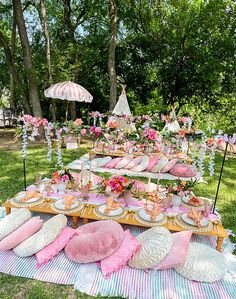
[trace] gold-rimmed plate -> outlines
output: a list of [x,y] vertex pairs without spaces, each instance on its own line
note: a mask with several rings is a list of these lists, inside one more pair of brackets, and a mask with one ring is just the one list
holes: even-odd
[[119,217],[123,215],[124,213],[125,215],[125,209],[121,206],[118,207],[120,208],[113,210],[111,210],[109,214],[105,213],[105,210],[107,206],[106,204],[102,204],[100,205],[99,205],[95,207],[95,211],[102,216],[105,216],[110,218],[115,217],[113,218],[118,217]]

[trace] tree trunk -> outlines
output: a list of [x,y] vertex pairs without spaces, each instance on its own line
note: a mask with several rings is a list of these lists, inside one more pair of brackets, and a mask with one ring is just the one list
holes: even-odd
[[71,101],[69,106],[70,110],[70,115],[72,121],[73,119],[73,121],[77,118],[76,107],[76,102],[75,101]]
[[27,34],[22,8],[20,0],[13,0],[13,10],[15,17],[17,25],[23,52],[23,57],[24,65],[26,70],[29,88],[29,94],[32,106],[33,114],[38,117],[42,117],[42,111],[39,98],[38,91],[36,76],[35,70],[33,66],[32,60],[32,56],[30,47]]
[[6,59],[6,61],[10,75],[11,85],[13,85],[12,88],[14,88],[14,94],[16,86],[20,87],[21,94],[23,99],[24,107],[27,113],[27,114],[31,114],[31,107],[30,107],[27,95],[24,89],[24,87],[22,87],[22,83],[17,74],[14,65],[14,61],[11,49],[10,48],[5,37],[4,36],[0,30],[0,43],[3,47]]
[[114,108],[116,104],[117,100],[117,80],[115,66],[115,54],[116,50],[117,32],[117,11],[116,0],[109,0],[109,7],[110,27],[111,32],[110,35],[109,47],[108,62],[108,70],[110,81],[110,94],[109,109],[111,112]]
[[[49,34],[48,27],[47,19],[45,2],[44,0],[40,0],[40,4],[38,10],[41,24],[43,31],[46,47],[45,45],[46,51],[47,62],[48,68],[48,74],[49,82],[51,85],[53,81],[52,76],[52,70],[51,57],[50,38]],[[55,99],[52,99],[51,106],[52,119],[55,123],[56,119],[56,108]]]

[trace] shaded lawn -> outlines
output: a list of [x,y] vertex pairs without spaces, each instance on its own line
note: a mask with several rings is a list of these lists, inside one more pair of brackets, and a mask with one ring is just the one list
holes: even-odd
[[[11,298],[30,298],[35,299],[40,298],[46,298],[51,299],[58,298],[94,298],[74,290],[72,286],[64,286],[41,282],[33,280],[9,276],[10,275],[0,274],[0,299]],[[231,229],[236,233],[236,158],[230,157],[226,159],[217,205],[217,207],[222,216],[223,223],[225,227]],[[23,189],[22,162],[20,150],[0,150],[0,204],[12,196],[16,193]],[[40,146],[31,146],[28,151],[27,164],[27,185],[34,183],[35,175],[40,173],[45,176],[49,176],[51,172],[49,163],[46,158],[47,151],[46,146]],[[218,152],[216,155],[216,172],[213,178],[209,178],[207,173],[205,177],[207,183],[202,183],[197,185],[194,190],[196,195],[214,198],[217,186],[222,157]],[[63,160],[65,165],[71,161],[78,158],[88,150],[85,146],[78,150],[63,150]],[[109,298],[107,297],[96,297],[99,298]],[[235,239],[232,241],[236,242],[236,237]]]

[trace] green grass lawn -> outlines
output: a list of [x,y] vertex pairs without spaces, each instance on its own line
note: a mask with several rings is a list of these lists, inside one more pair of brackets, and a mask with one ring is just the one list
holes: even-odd
[[[0,274],[0,299],[13,298],[51,299],[58,298],[94,298],[73,290],[73,286],[64,286],[47,283],[43,283],[35,280],[13,277],[4,274]],[[225,166],[218,199],[217,207],[222,216],[222,220],[225,227],[232,230],[236,234],[236,158],[229,157],[225,162]],[[4,150],[0,149],[0,204],[12,196],[16,193],[23,189],[22,161],[20,150]],[[51,175],[50,166],[46,158],[47,151],[46,146],[35,146],[30,147],[28,151],[27,164],[27,185],[33,183],[36,174]],[[206,183],[202,183],[195,187],[194,191],[196,195],[214,198],[215,194],[222,160],[222,156],[216,153],[216,172],[214,178],[205,177]],[[63,150],[63,160],[65,165],[71,161],[78,158],[87,151],[86,146],[78,150]],[[97,297],[100,298],[108,298],[106,297]],[[236,238],[232,241],[236,242]]]

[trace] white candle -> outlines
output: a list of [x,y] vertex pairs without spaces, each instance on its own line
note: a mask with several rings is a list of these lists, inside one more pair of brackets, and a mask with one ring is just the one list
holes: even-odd
[[157,192],[159,192],[159,183],[161,174],[159,170],[157,182]]
[[92,165],[90,160],[89,173],[89,182],[91,182],[91,176],[92,174],[91,169]]
[[148,180],[148,182],[146,186],[146,192],[149,192],[151,179],[150,177]]
[[81,183],[81,187],[83,184],[83,173],[84,165],[84,161],[82,161],[81,166],[81,173],[80,177]]

